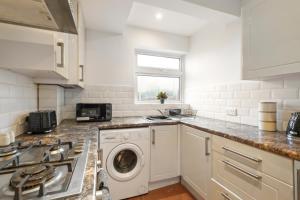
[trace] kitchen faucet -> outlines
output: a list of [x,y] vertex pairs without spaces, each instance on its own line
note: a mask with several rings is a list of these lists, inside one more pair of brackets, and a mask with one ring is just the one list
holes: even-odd
[[163,116],[165,116],[164,112],[163,112],[159,109],[156,110]]

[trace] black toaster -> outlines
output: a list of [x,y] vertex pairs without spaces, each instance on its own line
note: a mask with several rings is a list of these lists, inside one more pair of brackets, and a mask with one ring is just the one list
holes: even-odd
[[48,133],[52,131],[56,128],[57,124],[56,112],[52,110],[44,110],[46,111],[30,112],[28,118],[27,117],[28,127],[28,133]]

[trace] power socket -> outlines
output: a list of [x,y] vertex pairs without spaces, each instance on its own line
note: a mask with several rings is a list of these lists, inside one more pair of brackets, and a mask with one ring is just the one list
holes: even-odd
[[226,109],[226,115],[231,116],[237,116],[237,108],[232,108],[234,107],[230,108],[229,107],[227,108]]

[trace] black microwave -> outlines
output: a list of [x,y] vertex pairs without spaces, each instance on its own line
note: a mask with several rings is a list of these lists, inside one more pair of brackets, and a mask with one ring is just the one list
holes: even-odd
[[76,119],[78,122],[91,121],[95,121],[99,122],[106,121],[110,121],[112,118],[112,104],[108,103],[78,103],[76,106]]

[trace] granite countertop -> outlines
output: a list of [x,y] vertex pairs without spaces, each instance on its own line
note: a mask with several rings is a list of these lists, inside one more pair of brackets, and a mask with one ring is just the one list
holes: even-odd
[[67,198],[64,199],[73,200],[89,200],[94,198],[94,191],[96,174],[95,173],[96,168],[95,163],[97,159],[97,137],[98,129],[96,123],[78,123],[74,120],[64,120],[56,129],[56,130],[48,134],[35,134],[33,135],[23,134],[17,137],[17,140],[32,142],[33,141],[37,141],[41,140],[44,143],[48,143],[56,141],[58,138],[64,141],[75,141],[79,139],[83,139],[89,137],[91,140],[88,156],[87,167],[85,172],[85,176],[83,188],[81,195]]
[[99,130],[113,129],[124,128],[134,128],[151,126],[156,125],[161,125],[182,124],[219,136],[235,141],[258,148],[267,151],[283,156],[298,160],[300,160],[300,138],[293,137],[291,138],[285,136],[287,135],[283,132],[269,132],[259,131],[257,127],[228,122],[224,121],[211,119],[207,118],[198,117],[194,118],[184,118],[180,120],[166,120],[158,122],[150,121],[141,117],[135,118],[115,118],[109,122],[104,122],[98,125]]
[[261,149],[270,152],[293,159],[300,160],[300,138],[289,138],[282,132],[275,132],[275,133],[259,131],[257,127],[239,124],[217,120],[199,117],[173,120],[165,120],[157,122],[150,121],[142,117],[125,117],[123,118],[114,118],[109,122],[100,122],[78,123],[74,120],[64,120],[53,132],[48,134],[32,135],[23,134],[17,137],[18,140],[27,141],[36,141],[41,140],[44,142],[60,139],[63,141],[75,141],[87,137],[87,136],[91,138],[91,143],[88,156],[87,169],[86,167],[83,193],[79,196],[71,197],[66,199],[78,200],[76,199],[92,199],[94,195],[95,180],[96,176],[95,171],[95,162],[97,159],[97,136],[98,130],[118,129],[127,128],[136,128],[153,126],[158,125],[170,125],[183,124],[188,126],[194,128],[235,141]]

